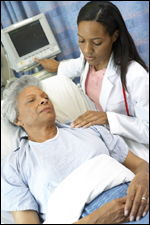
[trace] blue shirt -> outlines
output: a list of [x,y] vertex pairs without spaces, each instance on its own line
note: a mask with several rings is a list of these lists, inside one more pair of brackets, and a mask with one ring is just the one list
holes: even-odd
[[39,217],[44,221],[47,207],[48,200],[50,196],[60,183],[64,179],[73,171],[83,163],[88,160],[93,158],[103,153],[111,156],[121,163],[123,163],[128,153],[128,147],[125,143],[122,138],[117,135],[112,135],[107,128],[97,125],[86,129],[82,128],[70,128],[69,126],[57,124],[57,135],[53,138],[41,143],[30,141],[27,137],[21,138],[20,147],[7,157],[2,164],[2,180],[1,191],[2,189],[1,210],[6,211],[33,210],[38,211]]

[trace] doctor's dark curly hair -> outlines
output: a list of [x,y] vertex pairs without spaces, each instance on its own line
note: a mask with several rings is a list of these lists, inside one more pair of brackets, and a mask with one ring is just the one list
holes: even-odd
[[111,37],[117,29],[118,31],[119,29],[119,35],[117,39],[113,44],[113,50],[112,48],[114,59],[114,64],[120,66],[121,72],[121,79],[124,89],[127,90],[126,83],[126,75],[129,61],[134,60],[143,66],[148,73],[148,69],[145,63],[141,58],[138,53],[134,42],[131,36],[128,31],[123,18],[118,8],[112,3],[108,1],[91,1],[81,8],[77,20],[77,24],[78,26],[81,21],[93,21],[93,20],[100,23],[105,27],[106,31],[110,36]]

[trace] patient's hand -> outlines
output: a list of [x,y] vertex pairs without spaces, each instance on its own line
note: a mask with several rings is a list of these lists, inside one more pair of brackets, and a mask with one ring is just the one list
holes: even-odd
[[125,197],[112,200],[112,201],[105,204],[100,208],[98,209],[101,209],[101,212],[96,212],[97,217],[96,224],[100,224],[98,223],[105,224],[117,224],[129,222],[129,217],[126,217],[124,214],[124,209],[127,197],[125,195]]
[[42,65],[47,72],[52,72],[50,73],[55,72],[57,72],[59,64],[59,62],[53,59],[46,59],[40,60],[36,58],[33,58],[33,59]]
[[75,128],[73,127],[79,128],[83,126],[85,127],[83,128],[86,128],[93,125],[102,125],[108,123],[107,116],[108,115],[104,112],[94,111],[87,111],[87,112],[78,117],[78,118],[71,123],[71,128]]
[[[145,172],[141,172],[137,174],[131,182],[127,191],[127,199],[125,207],[125,212],[130,215],[130,221],[132,221],[135,219],[138,221],[141,217],[146,215],[149,209],[149,174],[148,174]],[[143,196],[146,200],[142,199]]]
[[127,197],[125,195],[125,197],[112,200],[112,201],[105,204],[101,207],[89,215],[81,219],[74,224],[119,224],[129,222],[129,217],[125,216],[124,215],[124,209]]

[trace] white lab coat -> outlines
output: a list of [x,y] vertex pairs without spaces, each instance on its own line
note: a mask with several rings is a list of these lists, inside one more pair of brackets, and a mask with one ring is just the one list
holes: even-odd
[[[103,80],[102,87],[99,99],[100,104],[107,115],[109,123],[110,133],[117,134],[123,136],[144,144],[149,144],[149,78],[148,74],[144,68],[138,63],[134,61],[131,61],[127,71],[126,77],[128,93],[126,91],[126,95],[129,112],[131,116],[127,116],[123,94],[119,67],[114,67],[113,64],[112,54]],[[58,68],[58,75],[64,75],[68,77],[81,77],[80,80],[83,92],[85,93],[85,82],[89,68],[89,64],[87,61],[85,65],[84,64],[85,61],[82,52],[80,58],[75,59],[71,59],[66,61],[61,62]]]

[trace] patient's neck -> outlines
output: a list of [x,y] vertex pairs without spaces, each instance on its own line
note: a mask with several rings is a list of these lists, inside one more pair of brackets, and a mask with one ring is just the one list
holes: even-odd
[[55,137],[57,133],[57,128],[55,124],[47,127],[42,127],[39,129],[36,128],[31,130],[28,130],[28,139],[32,141],[41,143],[46,141],[47,140],[51,139]]

